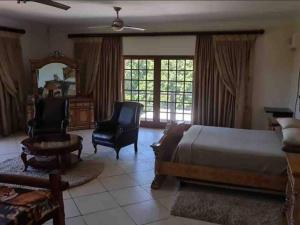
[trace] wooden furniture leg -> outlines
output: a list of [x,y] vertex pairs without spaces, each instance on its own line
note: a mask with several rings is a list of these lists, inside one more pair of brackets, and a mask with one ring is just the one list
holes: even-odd
[[138,141],[135,141],[134,146],[135,153],[139,152],[138,151]]
[[78,150],[78,161],[82,161],[81,157],[82,149],[82,144],[81,144],[79,149]]
[[[63,197],[63,195],[61,189],[62,183],[60,178],[61,177],[53,174],[51,174],[49,175],[50,181],[50,189],[53,194],[54,199],[58,202],[60,206],[64,206]],[[55,225],[65,225],[65,216],[64,207],[60,207],[57,211],[56,209],[54,216],[53,221]]]
[[23,172],[27,171],[28,165],[27,160],[27,156],[23,151],[21,154],[21,158],[23,162],[24,166],[24,168]]

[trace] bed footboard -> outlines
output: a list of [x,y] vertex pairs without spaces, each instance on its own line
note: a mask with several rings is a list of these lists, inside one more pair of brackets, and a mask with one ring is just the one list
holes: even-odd
[[150,146],[154,149],[153,150],[155,155],[155,177],[152,183],[151,188],[154,189],[159,189],[163,183],[165,178],[167,174],[163,174],[160,169],[162,164],[165,162],[170,162],[172,158],[173,154],[185,131],[189,129],[191,125],[182,123],[181,124],[171,123],[172,124],[168,124],[164,132],[163,136],[158,143],[155,143]]

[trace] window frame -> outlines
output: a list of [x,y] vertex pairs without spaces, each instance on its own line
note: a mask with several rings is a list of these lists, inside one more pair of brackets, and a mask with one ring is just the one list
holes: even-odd
[[[163,128],[166,126],[167,122],[161,122],[160,119],[160,97],[161,89],[160,91],[161,85],[161,60],[173,60],[171,59],[178,60],[182,59],[185,60],[193,60],[193,66],[195,66],[194,57],[193,55],[123,55],[122,60],[123,64],[122,68],[123,76],[123,86],[125,83],[125,60],[130,59],[130,60],[139,59],[145,60],[149,59],[154,61],[154,81],[153,102],[153,121],[141,121],[141,126],[144,127],[159,128]],[[123,89],[123,94],[125,100],[125,86]],[[194,74],[194,69],[193,72]]]

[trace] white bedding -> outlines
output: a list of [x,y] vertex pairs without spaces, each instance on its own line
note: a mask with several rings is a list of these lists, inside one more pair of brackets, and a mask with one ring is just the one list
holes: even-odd
[[217,167],[255,172],[272,175],[282,175],[286,169],[286,163],[285,154],[281,149],[281,140],[280,135],[274,131],[262,130],[252,130],[216,127],[193,125],[184,135],[179,144],[173,156],[173,161],[188,164],[208,166]]

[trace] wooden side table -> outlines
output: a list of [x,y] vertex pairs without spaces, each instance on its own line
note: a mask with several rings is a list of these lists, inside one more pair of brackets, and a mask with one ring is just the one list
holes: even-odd
[[[26,171],[28,166],[30,166],[39,169],[60,169],[62,172],[74,162],[78,162],[81,161],[82,141],[82,137],[74,134],[68,134],[64,135],[56,134],[43,135],[45,136],[33,137],[24,139],[21,143],[22,149],[21,158],[24,164],[24,171]],[[77,156],[71,153],[78,150]]]
[[287,173],[288,171],[288,182],[286,190],[286,214],[288,225],[300,225],[300,154],[294,153],[286,153],[287,160],[288,164]]
[[277,121],[277,118],[284,117],[293,117],[293,110],[292,112],[289,108],[273,107],[264,107],[264,112],[268,114],[268,129],[271,130],[275,130],[280,129],[280,126]]

